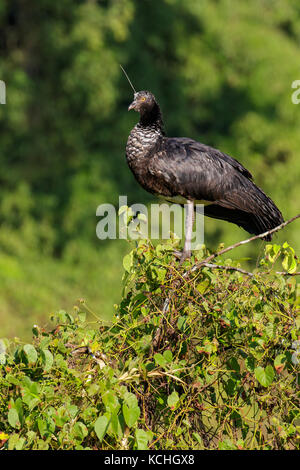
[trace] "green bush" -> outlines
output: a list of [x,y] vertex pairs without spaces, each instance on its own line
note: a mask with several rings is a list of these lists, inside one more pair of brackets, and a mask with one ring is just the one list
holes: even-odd
[[[287,219],[299,211],[300,175],[300,106],[292,103],[293,83],[300,78],[300,2],[296,0],[185,0],[102,0],[97,1],[79,0],[0,0],[0,79],[6,81],[7,105],[0,105],[0,151],[1,173],[0,196],[0,295],[1,313],[0,336],[29,338],[33,321],[40,323],[47,321],[47,313],[60,306],[68,311],[73,298],[83,296],[108,316],[113,302],[119,302],[120,257],[124,255],[121,241],[99,241],[95,234],[97,206],[104,203],[113,203],[117,209],[119,195],[127,195],[129,204],[138,203],[151,204],[155,199],[136,183],[124,157],[127,136],[139,117],[126,111],[132,99],[132,91],[119,66],[124,66],[137,90],[150,89],[160,102],[168,136],[189,137],[220,149],[236,158],[253,174],[255,183],[271,197]],[[205,236],[213,250],[219,242],[232,243],[244,236],[243,230],[230,224],[207,218],[205,224]],[[296,251],[300,252],[300,239],[296,225],[290,225],[277,235],[280,245],[287,238]],[[256,244],[247,245],[243,255],[255,260],[260,247]]]
[[[111,323],[106,324],[82,301],[72,314],[61,311],[51,317],[55,325],[47,331],[35,325],[33,329],[33,340],[31,344],[1,342],[0,357],[0,447],[6,449],[296,449],[299,445],[300,418],[297,385],[298,344],[300,321],[296,316],[300,298],[295,275],[298,261],[289,245],[267,245],[259,267],[252,273],[240,273],[238,262],[218,257],[218,264],[210,267],[199,265],[209,254],[205,248],[194,253],[193,258],[180,267],[172,252],[177,241],[171,240],[165,244],[154,247],[149,241],[140,241],[123,262],[125,271],[123,298]],[[278,263],[284,271],[278,274]]]

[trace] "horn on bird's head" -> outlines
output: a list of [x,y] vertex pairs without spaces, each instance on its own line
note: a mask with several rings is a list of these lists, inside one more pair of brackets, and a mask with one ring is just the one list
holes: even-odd
[[135,94],[137,93],[135,89],[132,84],[132,83],[129,78],[126,72],[120,63],[120,67],[128,81]]

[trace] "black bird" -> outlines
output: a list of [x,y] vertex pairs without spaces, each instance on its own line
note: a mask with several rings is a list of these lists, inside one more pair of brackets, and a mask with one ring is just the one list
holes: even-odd
[[[237,160],[218,150],[189,138],[172,138],[165,135],[161,111],[159,106],[153,94],[148,91],[134,92],[134,101],[129,105],[128,110],[133,109],[140,113],[140,119],[129,135],[126,148],[126,156],[128,164],[136,179],[144,189],[151,193],[162,196],[168,201],[187,205],[186,228],[186,236],[181,261],[190,256],[191,252],[191,241],[195,203],[204,204],[204,214],[215,219],[221,219],[235,224],[243,228],[251,234],[261,234],[274,228],[283,222],[282,214],[270,198],[258,187],[253,183],[251,173],[241,164]],[[272,240],[269,233],[264,239]]]

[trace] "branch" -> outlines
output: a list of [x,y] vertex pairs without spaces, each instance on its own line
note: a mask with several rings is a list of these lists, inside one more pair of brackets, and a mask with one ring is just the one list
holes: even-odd
[[[231,266],[225,265],[213,264],[204,262],[202,265],[203,266],[213,269],[227,270],[230,271],[236,271],[246,275],[250,277],[254,277],[256,275],[252,273],[243,269]],[[295,276],[300,275],[300,272],[296,272],[292,273],[287,272],[275,271],[275,275],[276,274],[287,276]],[[261,272],[257,273],[258,275],[267,274],[269,273],[265,271]]]
[[219,269],[223,270],[236,271],[249,276],[250,277],[254,277],[254,274],[243,269],[231,266],[214,264],[206,263],[206,262],[201,265],[212,269]]
[[236,243],[230,246],[223,249],[218,252],[211,255],[204,260],[198,263],[191,268],[188,272],[192,272],[198,269],[215,258],[242,245],[244,245],[250,242],[260,238],[263,238],[268,235],[276,232],[280,230],[295,220],[299,218],[300,218],[300,213],[292,218],[276,227],[271,230],[265,232],[261,234],[253,236],[245,240]]
[[292,272],[294,273],[282,272],[276,271],[275,273],[280,275],[287,276],[295,276],[300,275],[300,272]]

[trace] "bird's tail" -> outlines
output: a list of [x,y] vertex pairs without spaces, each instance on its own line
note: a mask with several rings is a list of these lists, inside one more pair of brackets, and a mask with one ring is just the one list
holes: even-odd
[[[258,235],[273,229],[284,222],[283,216],[272,200],[259,188],[251,182],[246,192],[240,192],[236,194],[233,192],[224,199],[210,205],[205,206],[204,210],[204,214],[209,217],[225,220],[241,227],[251,234]],[[269,234],[262,238],[267,241],[271,241],[273,234]]]

